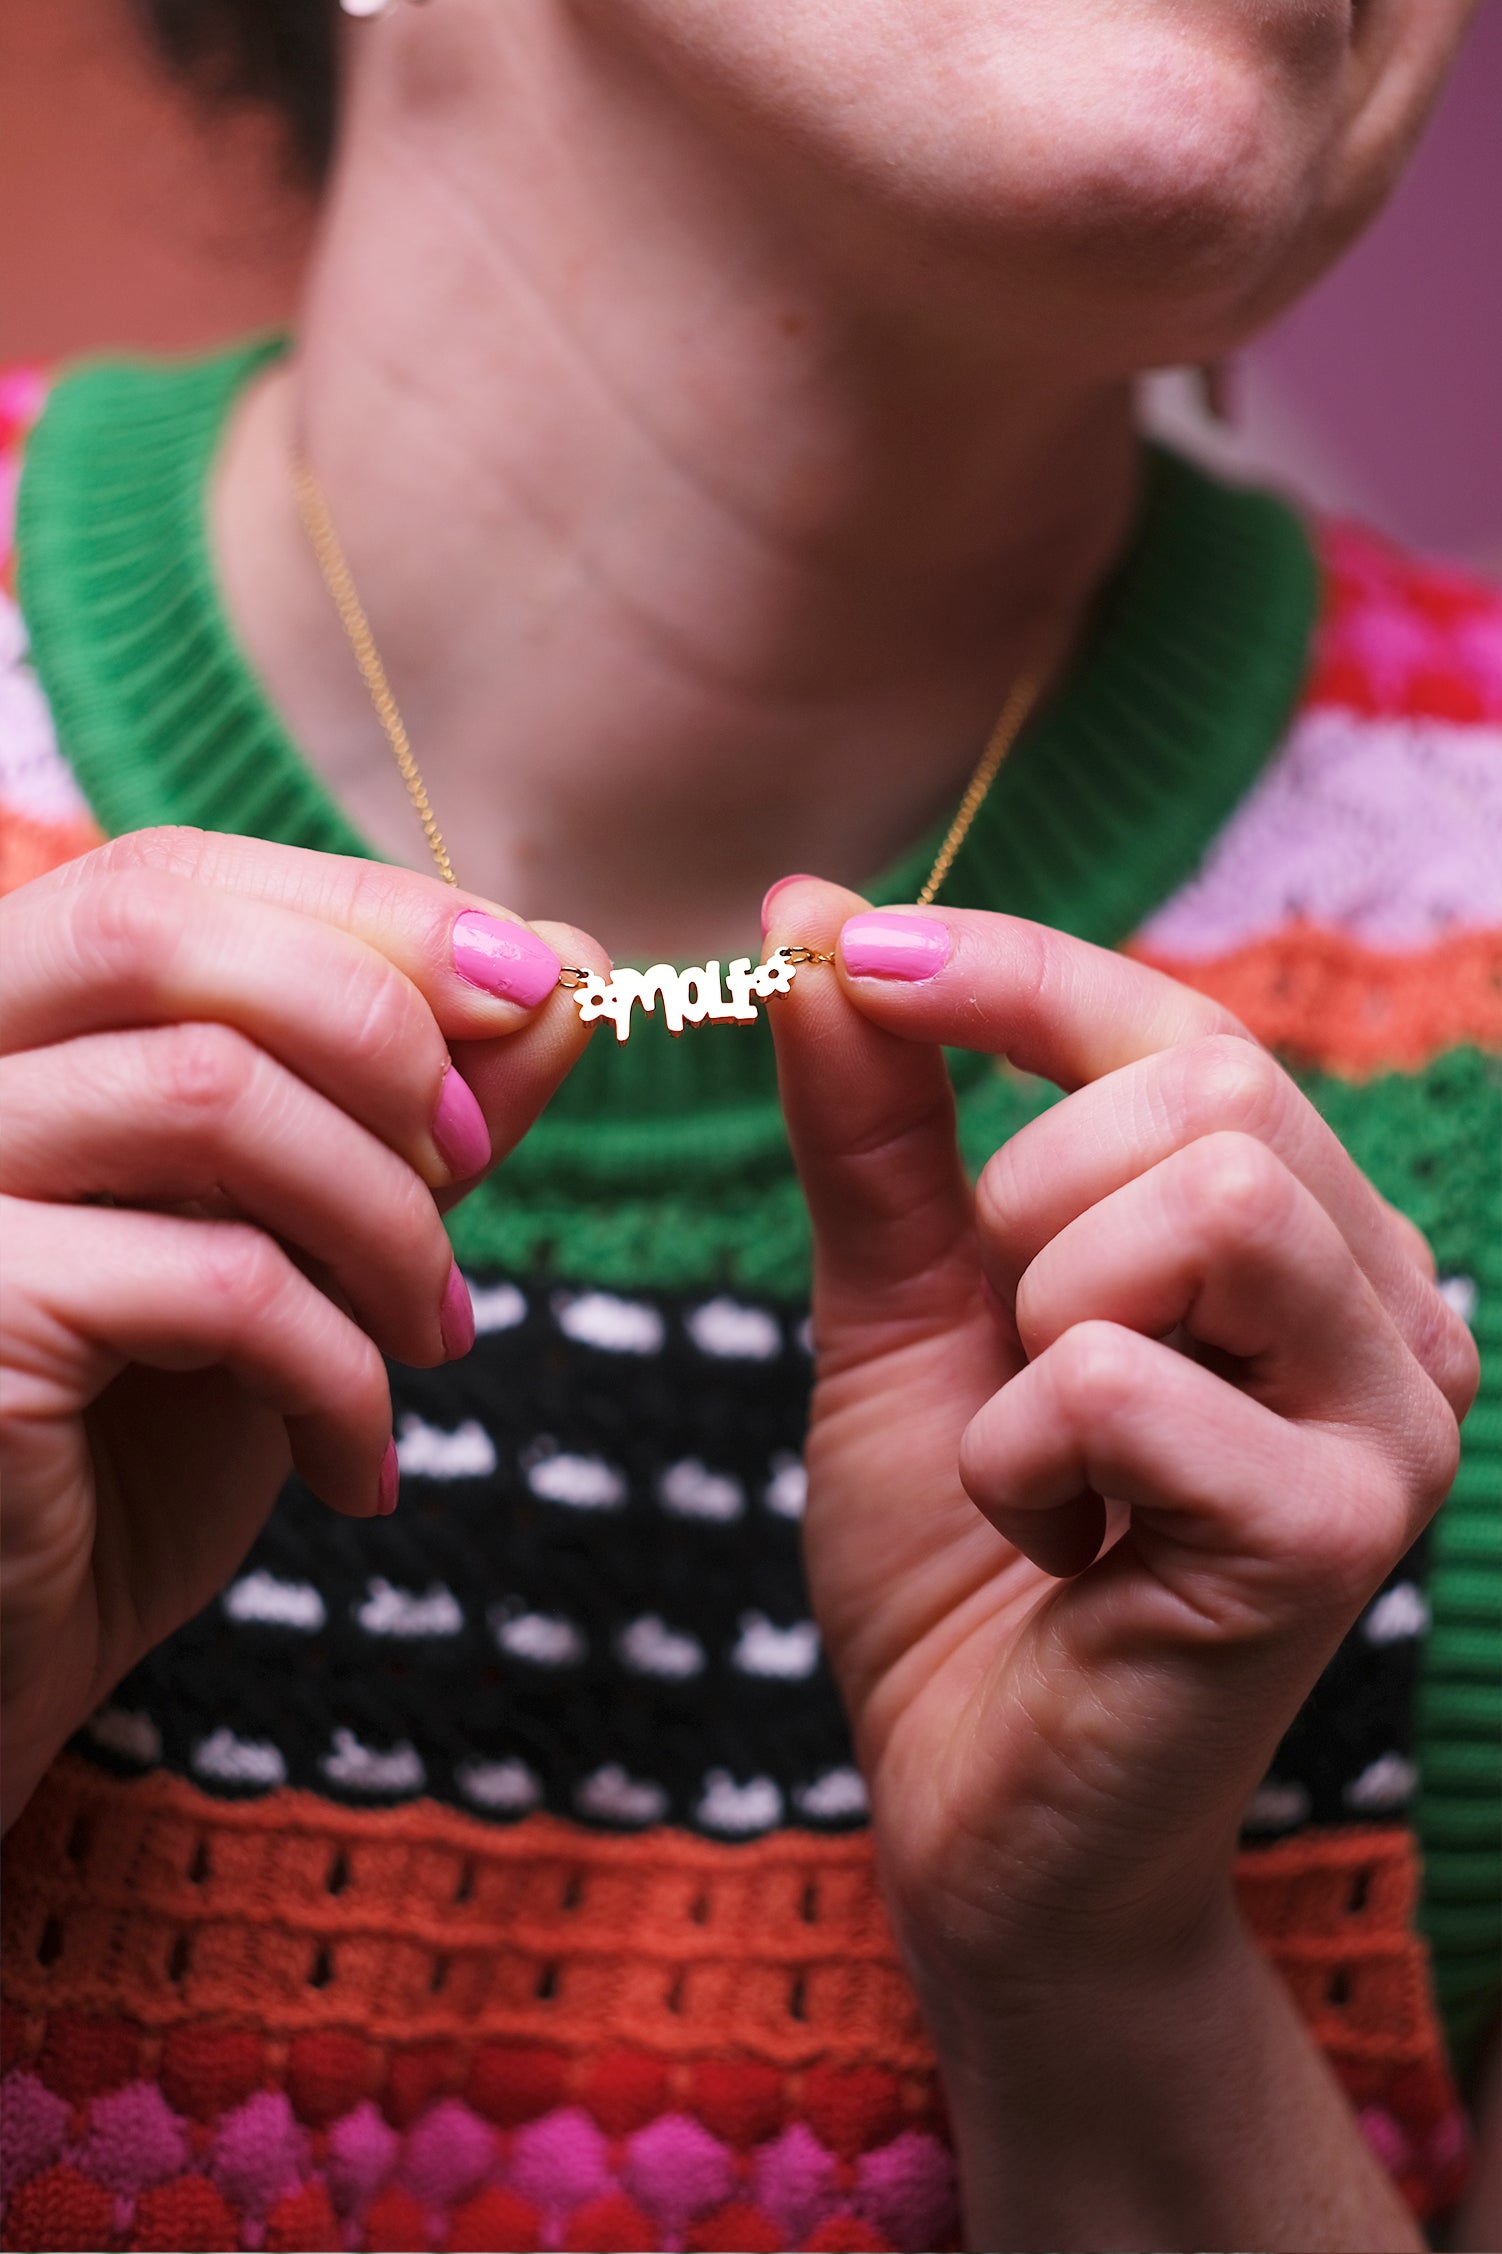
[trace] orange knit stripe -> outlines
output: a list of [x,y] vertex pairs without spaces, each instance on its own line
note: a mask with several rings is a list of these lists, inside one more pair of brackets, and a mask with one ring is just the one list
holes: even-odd
[[[356,1812],[289,1790],[246,1803],[220,1802],[164,1772],[127,1783],[65,1758],[54,1769],[5,1843],[4,1954],[8,2002],[37,2025],[55,2010],[121,2016],[158,2030],[189,2020],[242,2023],[282,2039],[316,2028],[351,2027],[382,2050],[503,2038],[579,2053],[625,2044],[671,2059],[731,2053],[784,2068],[876,2058],[901,2073],[928,2070],[933,2058],[879,1900],[868,1834],[823,1838],[790,1831],[732,1848],[666,1829],[635,1838],[591,1833],[545,1814],[500,1829],[428,1803]],[[1239,1856],[1236,1875],[1244,1914],[1322,2046],[1336,2059],[1370,2067],[1441,2066],[1442,2048],[1412,1915],[1419,1876],[1412,1836],[1400,1826],[1314,1832]]]
[[892,2065],[927,2066],[930,2054],[876,1895],[867,1840],[784,1834],[735,1850],[665,1830],[639,1839],[592,1834],[545,1815],[501,1830],[426,1803],[385,1811],[349,1811],[293,1791],[246,1803],[219,1803],[165,1773],[127,1784],[62,1761],[6,1841],[4,1952],[13,2004],[121,2012],[151,2026],[190,2016],[232,2016],[283,2032],[333,2024],[357,2025],[382,2043],[485,2032],[585,2048],[626,2040],[674,2055],[732,2046],[785,2066],[826,2054],[863,2055],[873,2044]]
[[1264,1044],[1305,1065],[1357,1078],[1391,1070],[1411,1070],[1462,1044],[1502,1049],[1502,930],[1464,931],[1419,952],[1373,950],[1334,930],[1296,922],[1269,937],[1219,958],[1188,962],[1135,945],[1126,950],[1136,958],[1227,1006]]
[[1267,1957],[1278,1967],[1317,2043],[1336,2060],[1422,2063],[1444,2055],[1432,2001],[1426,1948],[1413,1929],[1421,1877],[1416,1842],[1406,1827],[1394,1826],[1310,1831],[1267,1847],[1245,1850],[1237,1858],[1235,1875],[1242,1912]]
[[64,823],[41,823],[0,804],[0,897],[103,843],[103,832],[87,817]]

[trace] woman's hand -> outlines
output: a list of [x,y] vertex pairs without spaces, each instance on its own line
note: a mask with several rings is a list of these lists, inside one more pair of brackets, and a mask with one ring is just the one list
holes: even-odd
[[[986,2107],[1002,2095],[1040,2155],[1050,2139],[1028,2116],[1029,2093],[1062,2088],[1076,2130],[1094,2072],[1119,2088],[1100,2102],[1135,2122],[1134,2045],[1172,1994],[1190,2062],[1230,2000],[1243,2046],[1281,2024],[1233,1918],[1229,1872],[1240,1816],[1279,1739],[1342,1635],[1447,1492],[1477,1369],[1471,1338],[1437,1292],[1423,1240],[1372,1190],[1286,1074],[1215,1004],[1128,960],[999,915],[945,910],[868,916],[843,929],[838,974],[804,974],[776,1018],[785,1109],[814,1224],[817,1369],[805,1538],[815,1606],[856,1731],[889,1902],[948,2069],[972,2190],[1002,2145]],[[995,1154],[972,1194],[959,1160],[940,1042],[990,1052],[1073,1091]],[[1020,2244],[1177,2245],[1173,2221],[1138,2200],[1130,2223],[1045,2202]],[[831,947],[857,900],[804,879],[776,892],[769,939]],[[985,2244],[1008,2245],[1026,2156],[1013,2153],[1010,2209],[985,2208]],[[1298,2246],[1342,2244],[1302,2216]],[[1049,2045],[1063,2039],[1074,2063],[1054,2084]]]
[[210,1598],[246,1552],[292,1464],[327,1504],[355,1517],[392,1507],[396,1480],[384,1355],[422,1366],[467,1351],[474,1325],[439,1214],[522,1136],[588,1038],[557,983],[558,955],[599,964],[600,952],[574,932],[537,933],[434,880],[393,868],[189,830],[129,835],[24,888],[0,906],[6,1000],[0,1048],[0,1177],[5,1285],[0,1331],[0,1462],[3,1466],[5,1815],[15,1815],[58,1746],[133,1662]]

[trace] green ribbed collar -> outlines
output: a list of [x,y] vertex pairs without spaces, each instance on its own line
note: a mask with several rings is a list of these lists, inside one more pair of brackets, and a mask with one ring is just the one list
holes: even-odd
[[[20,593],[37,666],[67,755],[100,823],[111,832],[177,821],[342,853],[372,854],[288,737],[233,638],[217,595],[204,506],[212,459],[236,392],[280,344],[264,340],[183,363],[114,360],[82,367],[58,383],[28,444],[19,508]],[[1271,496],[1222,486],[1166,451],[1148,449],[1137,530],[1070,679],[1018,742],[953,869],[945,898],[1034,917],[1104,945],[1122,942],[1192,870],[1277,743],[1300,691],[1315,608],[1315,565],[1300,521]],[[781,1162],[782,1132],[765,1023],[729,1036],[594,1043],[507,1174],[511,1182],[580,1169],[596,1181],[672,1179],[697,1162],[724,1180],[736,1167]],[[865,888],[877,902],[912,898],[937,846],[936,834]]]

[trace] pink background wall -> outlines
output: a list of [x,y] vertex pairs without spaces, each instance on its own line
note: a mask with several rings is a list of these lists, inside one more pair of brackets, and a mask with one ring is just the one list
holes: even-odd
[[[1431,132],[1387,213],[1341,268],[1246,356],[1233,374],[1237,421],[1230,433],[1207,427],[1186,384],[1169,377],[1149,384],[1150,412],[1159,425],[1233,468],[1280,479],[1322,505],[1357,512],[1403,538],[1502,570],[1502,0],[1485,0]],[[308,229],[306,207],[277,183],[269,134],[256,118],[205,121],[161,81],[134,41],[126,0],[0,0],[0,359],[49,357],[102,344],[189,344],[280,319],[290,302]]]

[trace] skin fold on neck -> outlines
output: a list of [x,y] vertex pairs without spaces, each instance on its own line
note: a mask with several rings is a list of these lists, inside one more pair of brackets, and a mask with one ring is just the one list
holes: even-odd
[[858,883],[952,806],[1019,667],[1057,673],[1130,524],[1138,456],[1127,376],[1074,374],[1025,271],[997,255],[991,287],[968,293],[937,272],[930,305],[905,253],[901,293],[872,279],[868,223],[832,193],[826,210],[793,193],[776,143],[699,113],[588,10],[484,10],[451,3],[359,29],[342,157],[293,353],[247,393],[225,441],[212,502],[213,537],[230,618],[291,732],[365,835],[390,857],[425,867],[423,844],[296,518],[287,463],[300,440],[319,473],[462,881],[518,910],[579,922],[624,960],[754,947],[760,891],[792,867]]

